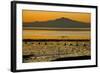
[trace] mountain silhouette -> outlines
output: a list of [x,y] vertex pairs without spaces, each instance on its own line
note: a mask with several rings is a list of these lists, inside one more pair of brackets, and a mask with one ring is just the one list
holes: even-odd
[[90,23],[86,23],[72,20],[67,18],[62,18],[64,17],[58,19],[46,21],[37,22],[36,20],[36,22],[24,23],[23,22],[23,27],[40,27],[47,28],[45,27],[50,28],[89,28],[90,27]]

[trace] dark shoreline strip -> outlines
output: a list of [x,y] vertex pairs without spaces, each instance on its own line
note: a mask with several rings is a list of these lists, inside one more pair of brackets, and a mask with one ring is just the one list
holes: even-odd
[[27,42],[38,41],[40,42],[45,41],[49,42],[50,41],[91,41],[88,39],[83,39],[85,40],[81,39],[83,40],[79,39],[73,39],[75,40],[71,39],[23,39],[23,42]]
[[84,60],[91,59],[91,56],[80,56],[76,57],[71,57],[59,58],[51,61],[63,61],[76,60]]

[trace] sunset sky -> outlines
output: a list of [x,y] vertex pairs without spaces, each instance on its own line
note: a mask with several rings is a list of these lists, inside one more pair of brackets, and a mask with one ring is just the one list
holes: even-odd
[[90,23],[91,18],[91,14],[89,13],[83,13],[69,12],[61,12],[47,11],[36,11],[32,10],[34,11],[30,10],[23,10],[23,12],[22,16],[23,14],[22,19],[23,17],[23,22],[29,22],[40,21],[44,21],[53,20],[58,18],[62,18],[62,17],[71,19],[77,21],[88,23]]

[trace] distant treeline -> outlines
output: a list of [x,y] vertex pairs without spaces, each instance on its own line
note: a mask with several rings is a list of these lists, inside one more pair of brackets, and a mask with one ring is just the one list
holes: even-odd
[[75,40],[71,39],[23,39],[23,42],[27,42],[30,41],[28,42],[34,41],[38,41],[40,42],[45,41],[49,41],[47,42],[52,41],[90,41],[90,39],[73,39]]

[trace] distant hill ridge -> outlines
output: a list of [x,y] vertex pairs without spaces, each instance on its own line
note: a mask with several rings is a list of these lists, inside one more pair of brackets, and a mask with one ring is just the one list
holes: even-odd
[[86,23],[72,20],[67,18],[61,17],[63,18],[55,19],[56,20],[43,21],[38,22],[36,21],[37,22],[24,23],[23,22],[23,27],[40,27],[47,28],[45,27],[50,28],[90,28],[90,23]]

